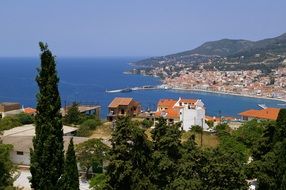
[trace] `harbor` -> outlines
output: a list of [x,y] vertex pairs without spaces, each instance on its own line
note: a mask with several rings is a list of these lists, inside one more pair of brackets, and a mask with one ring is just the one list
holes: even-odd
[[126,88],[118,89],[110,90],[106,90],[106,93],[125,93],[134,91],[145,90],[165,90],[170,89],[165,85],[158,85],[154,86],[150,85],[146,85],[138,87]]

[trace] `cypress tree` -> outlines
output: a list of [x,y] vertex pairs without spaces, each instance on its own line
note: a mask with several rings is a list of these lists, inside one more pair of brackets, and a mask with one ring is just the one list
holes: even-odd
[[77,164],[76,158],[73,141],[73,138],[70,139],[70,145],[69,143],[68,149],[66,153],[65,163],[64,168],[63,180],[63,184],[62,189],[65,190],[79,190],[79,178]]
[[33,140],[33,149],[31,149],[31,162],[30,169],[32,176],[30,180],[31,184],[31,187],[35,189],[48,190],[58,189],[59,180],[63,172],[64,158],[63,141],[62,117],[60,112],[61,104],[58,88],[59,79],[57,75],[55,59],[51,52],[48,48],[47,44],[40,42],[39,44],[41,51],[41,64],[36,79],[39,89],[37,96],[37,113],[35,117],[35,129],[36,135]]

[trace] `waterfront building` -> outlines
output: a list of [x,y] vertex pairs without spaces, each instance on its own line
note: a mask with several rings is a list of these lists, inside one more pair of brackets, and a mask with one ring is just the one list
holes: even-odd
[[127,116],[131,117],[138,116],[141,112],[141,107],[140,103],[136,101],[132,98],[127,98],[117,97],[112,100],[108,107],[108,112],[107,119],[108,121],[112,121],[121,116]]

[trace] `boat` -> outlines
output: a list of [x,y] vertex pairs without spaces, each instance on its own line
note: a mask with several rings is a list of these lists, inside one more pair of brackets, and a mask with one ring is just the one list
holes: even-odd
[[130,88],[124,88],[126,89],[122,89],[120,92],[124,93],[131,92],[133,90]]
[[263,109],[266,109],[268,107],[264,104],[259,104],[257,105]]

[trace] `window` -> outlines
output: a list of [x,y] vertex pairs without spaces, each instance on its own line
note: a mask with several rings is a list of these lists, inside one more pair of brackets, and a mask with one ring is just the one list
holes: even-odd
[[23,155],[25,154],[21,151],[17,151],[16,154],[19,155]]

